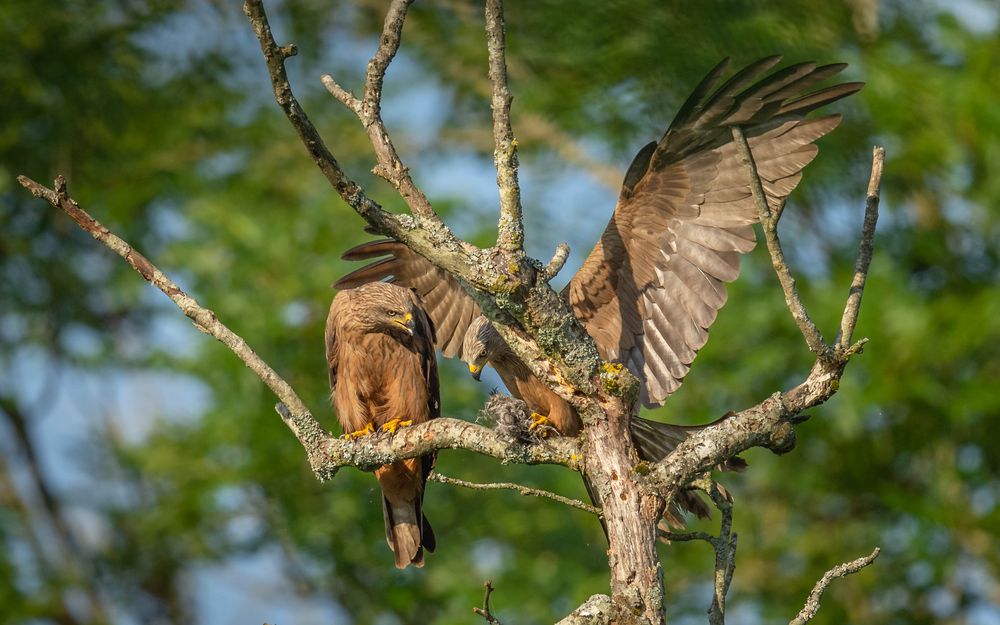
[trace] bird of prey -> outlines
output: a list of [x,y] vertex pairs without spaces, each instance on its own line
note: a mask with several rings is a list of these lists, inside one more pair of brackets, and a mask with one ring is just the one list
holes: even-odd
[[[623,364],[640,379],[643,405],[658,406],[680,386],[727,296],[725,284],[738,278],[739,256],[756,246],[753,224],[758,220],[747,173],[732,138],[731,126],[741,126],[752,150],[769,206],[779,206],[800,182],[803,169],[818,153],[814,142],[840,124],[839,114],[807,119],[809,112],[859,91],[862,83],[844,83],[813,90],[818,84],[842,71],[847,64],[798,63],[760,78],[780,62],[780,55],[762,59],[735,73],[716,88],[729,64],[728,58],[715,67],[693,91],[660,139],[640,149],[626,172],[617,205],[601,237],[563,293],[573,313],[593,339],[603,359]],[[446,357],[456,357],[481,310],[457,279],[394,240],[378,240],[359,245],[344,254],[345,260],[377,260],[345,276],[336,285],[346,287],[385,279],[417,290],[438,330],[438,346]],[[567,435],[580,427],[577,417],[556,412],[556,428]],[[520,380],[521,390],[530,406],[531,383]],[[553,411],[539,400],[538,407]]]
[[[379,430],[393,433],[399,427],[427,421],[440,415],[439,383],[436,359],[434,326],[418,295],[410,289],[382,282],[375,282],[338,292],[331,303],[325,329],[326,352],[332,401],[345,436],[356,438]],[[423,550],[434,551],[436,543],[434,533],[422,510],[424,487],[436,456],[430,455],[398,461],[374,470],[382,491],[386,539],[395,556],[395,567],[424,566]]]
[[[487,318],[481,315],[473,321],[464,337],[462,359],[468,363],[470,372],[478,380],[486,364],[492,365],[512,395],[525,402],[532,411],[531,430],[549,422],[563,436],[577,436],[582,426],[582,421],[573,407],[534,375],[521,359],[517,357]],[[663,459],[688,436],[717,422],[696,426],[673,425],[633,416],[629,423],[629,431],[640,458],[646,461],[657,462]],[[685,510],[703,518],[709,517],[709,510],[703,501],[693,491],[683,491],[673,500],[671,509],[664,512],[664,518],[669,526],[683,527],[680,511]],[[720,468],[732,471],[742,471],[747,465],[739,456],[728,459]],[[595,504],[600,505],[599,495],[584,475],[584,480],[588,493]]]

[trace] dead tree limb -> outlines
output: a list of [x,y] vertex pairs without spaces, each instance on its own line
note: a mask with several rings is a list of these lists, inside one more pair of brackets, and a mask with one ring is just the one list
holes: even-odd
[[524,496],[532,496],[546,498],[553,500],[568,506],[573,507],[598,516],[602,516],[602,511],[597,507],[578,500],[562,496],[545,490],[533,488],[510,482],[477,483],[446,476],[435,471],[428,477],[428,481],[459,486],[475,490],[512,490]]
[[772,264],[784,292],[786,304],[812,352],[818,357],[825,359],[830,357],[830,350],[826,345],[820,332],[811,319],[799,296],[795,282],[787,265],[777,232],[777,226],[783,206],[778,206],[773,210],[769,207],[750,147],[740,126],[734,126],[732,130],[733,138],[742,159],[748,170],[750,179],[750,187],[758,212],[767,247],[772,259]]
[[520,190],[517,173],[517,143],[514,137],[510,117],[511,95],[508,84],[505,54],[505,27],[502,0],[486,0],[485,16],[486,20],[486,36],[489,60],[489,75],[492,86],[492,96],[491,105],[493,116],[494,156],[500,200],[500,214],[497,245],[506,252],[514,254],[523,253],[524,234]]
[[839,565],[827,571],[814,587],[810,593],[803,608],[795,618],[791,620],[789,625],[806,625],[816,614],[820,607],[820,601],[825,590],[834,579],[840,578],[857,572],[873,563],[880,553],[880,548],[875,548],[871,554]]

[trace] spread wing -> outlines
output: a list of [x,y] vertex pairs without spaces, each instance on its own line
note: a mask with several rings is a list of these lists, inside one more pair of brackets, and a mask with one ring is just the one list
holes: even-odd
[[428,261],[397,241],[387,239],[363,243],[345,252],[342,258],[346,260],[363,260],[380,259],[348,274],[333,284],[336,289],[353,288],[369,282],[385,280],[406,287],[414,289],[421,299],[436,331],[436,346],[441,349],[445,357],[460,356],[463,339],[470,324],[480,313],[479,307],[453,276]]
[[729,63],[725,59],[701,82],[683,106],[660,141],[643,147],[628,169],[616,209],[602,237],[566,289],[571,307],[596,342],[604,359],[622,362],[643,381],[643,402],[648,406],[658,405],[680,385],[697,353],[707,340],[708,330],[727,298],[725,283],[737,279],[740,254],[750,251],[756,243],[752,225],[757,219],[746,172],[732,141],[730,126],[742,125],[753,153],[770,206],[775,207],[800,183],[802,169],[817,155],[814,141],[838,126],[841,117],[834,115],[806,120],[806,113],[860,90],[861,83],[844,83],[802,95],[814,85],[840,72],[846,65],[797,64],[757,80],[781,60],[776,56],[765,58],[741,70],[712,92]]

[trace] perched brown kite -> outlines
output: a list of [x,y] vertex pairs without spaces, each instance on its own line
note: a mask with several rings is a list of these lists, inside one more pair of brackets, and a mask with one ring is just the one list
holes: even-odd
[[[729,64],[728,59],[716,66],[688,98],[661,139],[642,148],[628,168],[614,213],[601,238],[563,292],[572,310],[593,338],[603,359],[622,363],[641,380],[643,405],[658,406],[680,386],[727,296],[725,284],[738,278],[740,254],[749,252],[756,243],[753,225],[758,219],[749,184],[749,176],[732,139],[731,126],[742,126],[753,153],[770,207],[778,207],[799,183],[803,168],[818,154],[813,142],[838,126],[839,114],[807,119],[809,112],[859,91],[862,83],[843,83],[809,92],[814,86],[844,70],[845,64],[800,63],[759,78],[781,60],[779,56],[766,57],[737,72],[713,91]],[[458,355],[472,323],[480,316],[480,309],[456,278],[393,240],[364,243],[346,252],[345,260],[380,259],[342,278],[337,285],[345,288],[383,278],[417,290],[438,330],[438,346],[448,358]],[[549,415],[562,434],[573,434],[580,426],[578,418],[534,391],[541,382],[517,378],[516,369],[508,369],[514,388],[532,408],[556,412]],[[677,442],[666,437],[659,448],[671,450]],[[631,431],[645,430],[648,421],[636,420]]]
[[[399,427],[427,421],[440,415],[439,384],[436,360],[434,327],[419,298],[412,290],[387,283],[375,282],[339,292],[331,303],[325,331],[331,398],[345,436],[358,437],[379,430],[393,432]],[[422,510],[424,485],[436,458],[433,454],[379,467],[375,472],[383,493],[383,507],[387,542],[394,553],[396,566],[403,569],[410,564],[424,566],[423,550],[434,551],[436,540],[432,529]]]

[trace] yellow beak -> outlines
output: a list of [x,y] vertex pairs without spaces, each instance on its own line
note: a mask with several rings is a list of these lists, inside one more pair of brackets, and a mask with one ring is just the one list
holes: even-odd
[[406,332],[412,336],[414,335],[415,322],[411,313],[407,313],[406,316],[394,318],[392,322],[404,329]]
[[468,367],[472,377],[478,381],[480,379],[482,368],[473,363],[469,363]]

